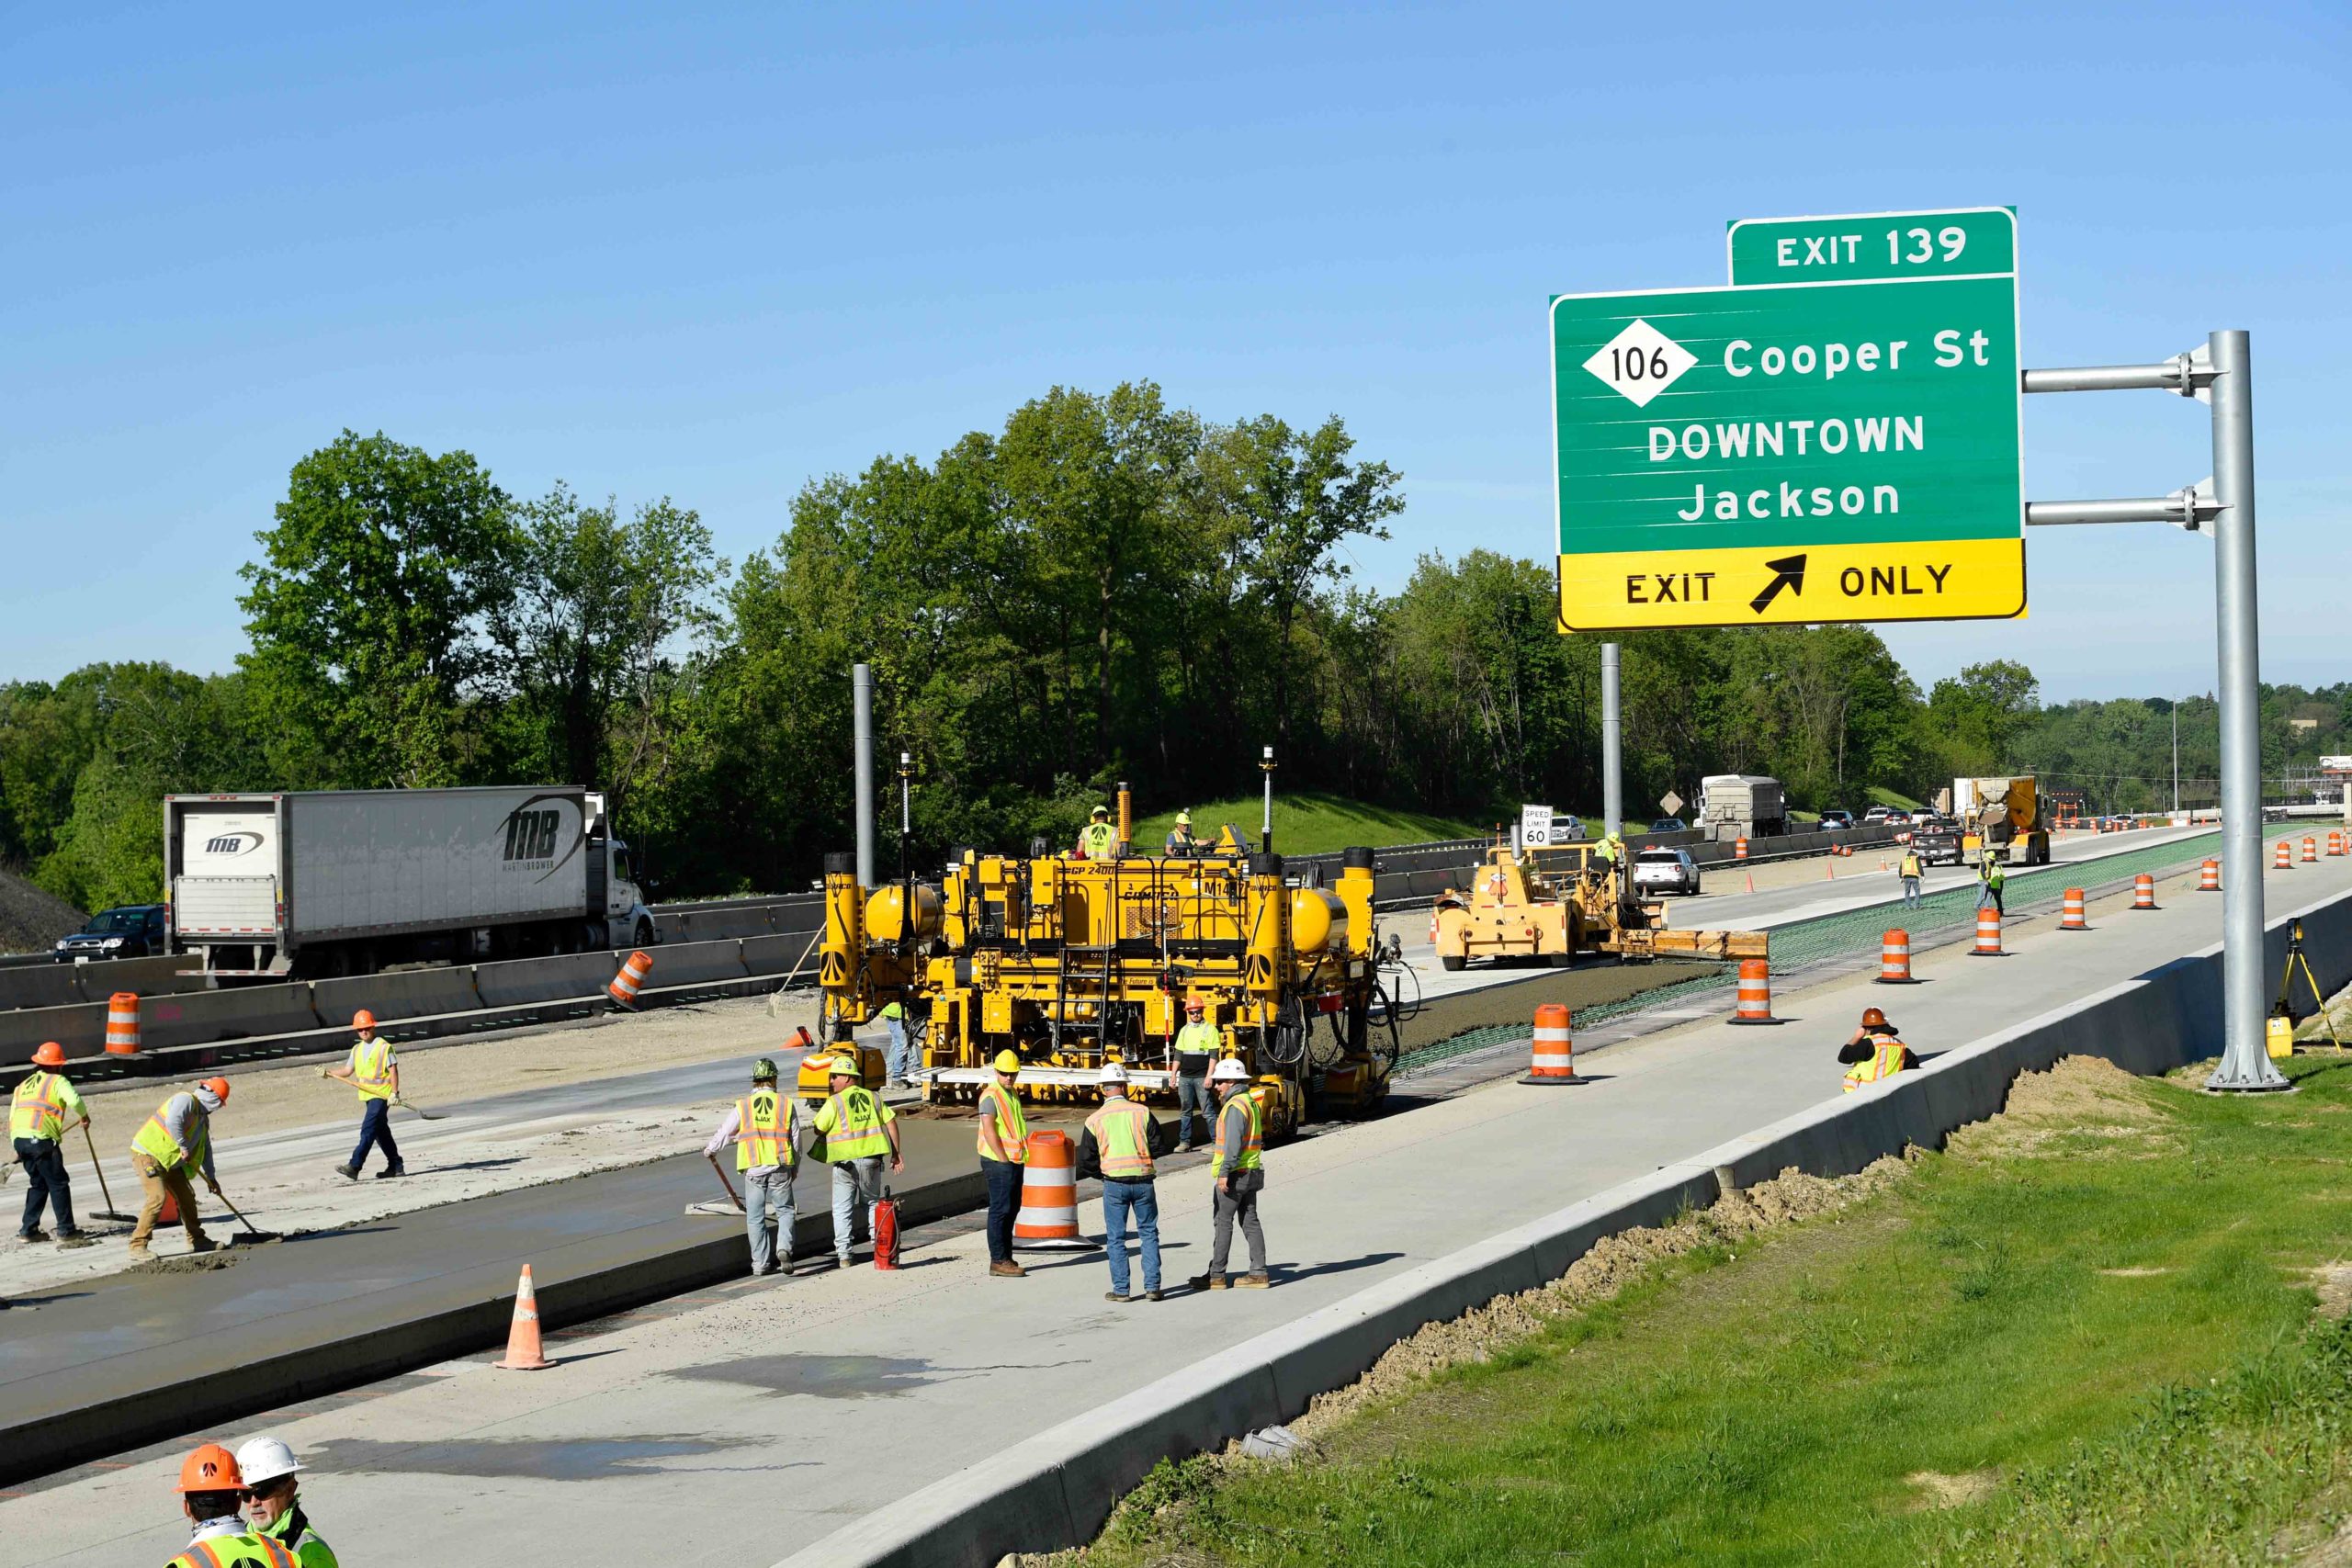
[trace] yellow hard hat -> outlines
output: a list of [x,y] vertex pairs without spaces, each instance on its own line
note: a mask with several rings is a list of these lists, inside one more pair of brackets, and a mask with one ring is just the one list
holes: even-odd
[[1103,805],[1098,805],[1091,809],[1091,815],[1095,817],[1109,817],[1111,808]]
[[1022,1065],[1015,1053],[1008,1049],[1000,1052],[994,1060],[993,1066],[995,1070],[1001,1073],[1017,1074]]
[[855,1077],[861,1076],[854,1054],[842,1053],[834,1055],[827,1062],[825,1069],[828,1075]]
[[1175,823],[1180,826],[1189,827],[1193,823],[1189,811],[1180,811],[1175,818]]

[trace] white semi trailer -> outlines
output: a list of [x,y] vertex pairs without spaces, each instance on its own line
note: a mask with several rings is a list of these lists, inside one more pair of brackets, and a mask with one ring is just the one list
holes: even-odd
[[166,796],[164,803],[166,882],[174,951],[198,955],[206,973],[306,978],[370,973],[397,964],[503,959],[653,943],[659,931],[632,874],[628,847],[610,834],[603,795],[575,787],[498,787]]

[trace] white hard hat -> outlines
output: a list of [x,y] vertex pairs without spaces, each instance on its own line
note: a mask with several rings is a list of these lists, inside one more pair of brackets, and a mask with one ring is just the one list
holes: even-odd
[[1211,1081],[1216,1082],[1247,1082],[1249,1077],[1249,1073],[1238,1057],[1227,1056],[1217,1061],[1211,1073]]
[[247,1440],[236,1452],[238,1467],[245,1484],[249,1486],[303,1471],[307,1468],[297,1461],[289,1446],[276,1437],[261,1436]]
[[1128,1076],[1123,1065],[1115,1061],[1105,1064],[1098,1073],[1098,1084],[1106,1087],[1114,1085],[1124,1087],[1128,1083]]

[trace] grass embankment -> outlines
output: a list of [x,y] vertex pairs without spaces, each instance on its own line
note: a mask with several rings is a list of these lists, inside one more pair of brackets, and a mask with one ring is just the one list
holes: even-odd
[[[1303,854],[1334,852],[1351,846],[1383,847],[1393,844],[1484,837],[1491,828],[1456,818],[1373,806],[1338,796],[1313,793],[1283,794],[1278,787],[1274,807],[1275,844],[1282,852]],[[1196,835],[1213,839],[1222,824],[1231,823],[1243,837],[1254,842],[1260,834],[1263,815],[1262,797],[1252,795],[1188,805]],[[1157,852],[1172,825],[1178,807],[1137,821],[1134,828],[1134,840]]]
[[[1314,1457],[1283,1468],[1221,1455],[1156,1472],[1083,1558],[1094,1564],[1648,1564],[1697,1562],[1866,1564],[2335,1562],[2322,1543],[2352,1501],[2352,1335],[2341,1319],[2352,1286],[2346,1174],[2352,1162],[2352,1060],[2297,1058],[2297,1096],[2208,1098],[2195,1090],[2206,1068],[2150,1083],[2079,1058],[2020,1082],[2007,1115],[1956,1134],[1949,1150],[1833,1185],[1792,1178],[1668,1227],[1607,1242],[1559,1284],[1422,1333],[1299,1423]],[[1773,1226],[1758,1201],[1824,1216]]]

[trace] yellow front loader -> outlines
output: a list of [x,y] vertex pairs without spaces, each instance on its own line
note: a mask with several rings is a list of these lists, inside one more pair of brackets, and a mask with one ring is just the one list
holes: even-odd
[[1442,893],[1433,903],[1430,937],[1444,970],[1458,971],[1473,959],[1544,958],[1557,967],[1571,966],[1579,956],[1614,955],[1630,962],[1669,956],[1722,959],[1767,956],[1768,938],[1764,932],[1688,931],[1668,928],[1663,902],[1635,900],[1624,887],[1625,866],[1600,859],[1591,843],[1517,851],[1499,839],[1464,886]]

